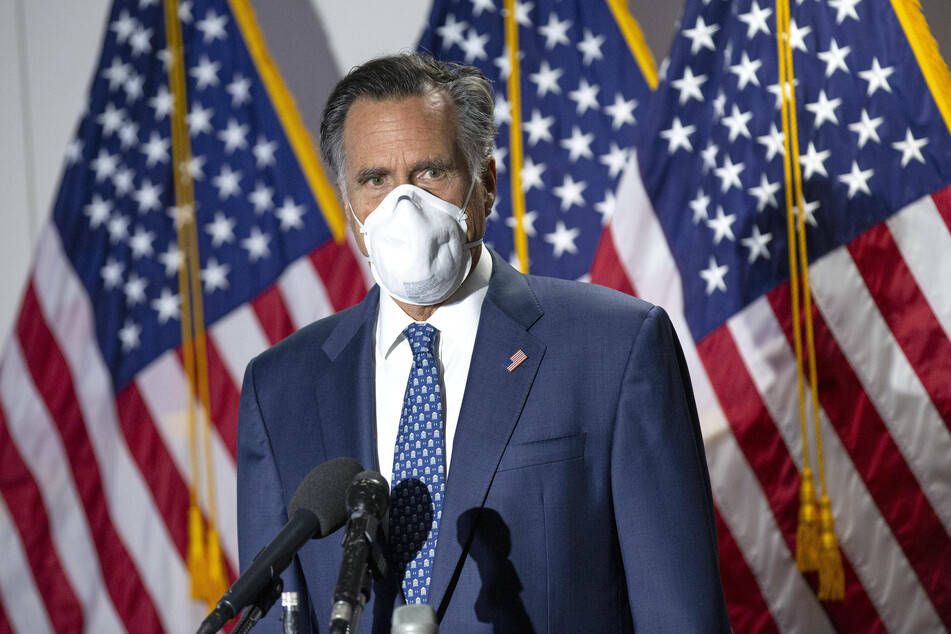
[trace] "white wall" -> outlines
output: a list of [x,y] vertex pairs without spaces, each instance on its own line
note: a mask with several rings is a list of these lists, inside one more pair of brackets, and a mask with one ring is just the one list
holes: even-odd
[[0,334],[4,340],[20,301],[33,246],[48,213],[58,182],[63,154],[84,102],[89,76],[96,58],[109,0],[84,0],[80,2],[56,2],[52,0],[0,0],[0,162]]
[[363,1],[329,0],[311,0],[323,24],[342,75],[365,60],[391,53],[414,50],[429,14],[432,3],[428,0],[381,0]]

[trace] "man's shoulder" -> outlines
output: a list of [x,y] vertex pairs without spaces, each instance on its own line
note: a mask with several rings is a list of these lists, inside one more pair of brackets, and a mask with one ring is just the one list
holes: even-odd
[[[597,284],[536,275],[524,275],[512,267],[502,258],[493,252],[493,281],[496,292],[489,292],[497,303],[506,303],[512,299],[523,305],[534,303],[548,320],[564,317],[577,318],[580,312],[589,316],[592,320],[619,319],[630,322],[632,317],[638,322],[644,319],[656,308],[661,312],[659,308],[646,301]],[[526,292],[531,295],[531,300],[527,300]]]
[[649,302],[597,284],[539,276],[530,275],[526,278],[542,309],[546,318],[558,320],[565,319],[573,321],[581,318],[600,328],[617,328],[628,330],[644,321],[653,312],[664,312],[660,308]]
[[360,311],[366,309],[361,303],[315,321],[303,327],[258,355],[251,362],[256,369],[280,367],[297,367],[312,365],[326,359],[325,345],[335,332],[340,324],[358,319]]

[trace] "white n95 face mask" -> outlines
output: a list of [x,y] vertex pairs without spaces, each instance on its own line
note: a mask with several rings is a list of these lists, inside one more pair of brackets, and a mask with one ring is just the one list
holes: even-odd
[[472,262],[470,249],[483,241],[466,242],[466,210],[475,182],[474,178],[462,209],[412,184],[404,184],[394,188],[368,216],[364,224],[360,222],[348,200],[348,205],[363,234],[374,279],[391,297],[409,304],[424,306],[437,304],[447,299],[459,288],[469,272]]

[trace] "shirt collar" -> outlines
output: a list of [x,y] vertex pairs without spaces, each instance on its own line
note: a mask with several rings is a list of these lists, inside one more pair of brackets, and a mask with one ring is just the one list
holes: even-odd
[[[483,301],[486,295],[493,268],[491,255],[488,249],[483,248],[476,268],[466,279],[457,291],[436,310],[427,322],[439,330],[443,338],[456,339],[475,336]],[[376,328],[376,348],[385,360],[402,340],[404,329],[413,321],[386,292],[381,289]]]

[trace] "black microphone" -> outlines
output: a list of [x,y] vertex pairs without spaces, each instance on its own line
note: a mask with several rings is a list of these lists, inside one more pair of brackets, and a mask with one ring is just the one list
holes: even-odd
[[343,543],[343,557],[333,598],[330,627],[330,632],[336,634],[356,632],[363,607],[369,598],[371,576],[382,578],[386,573],[386,562],[376,541],[377,530],[389,504],[389,487],[382,475],[372,471],[365,471],[355,476],[347,492],[347,508],[350,514]]
[[348,484],[356,473],[364,468],[352,458],[340,457],[323,463],[314,468],[302,481],[292,499],[289,508],[290,519],[276,536],[253,560],[247,569],[223,596],[214,609],[203,622],[197,634],[212,634],[216,632],[246,606],[256,601],[260,594],[269,588],[290,563],[298,550],[310,539],[322,538],[335,531],[343,525],[347,518],[346,493]]

